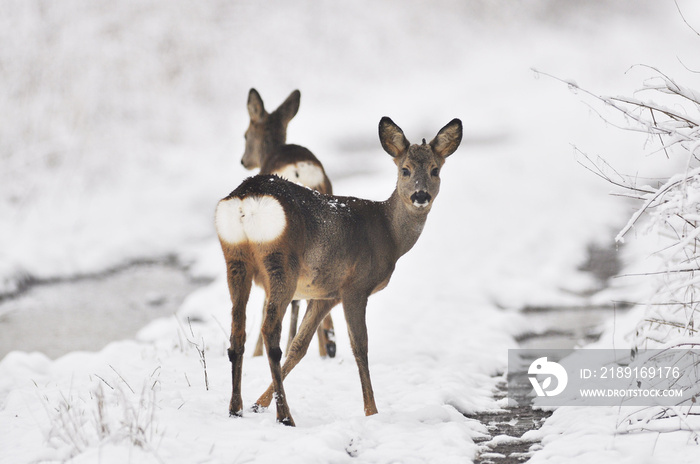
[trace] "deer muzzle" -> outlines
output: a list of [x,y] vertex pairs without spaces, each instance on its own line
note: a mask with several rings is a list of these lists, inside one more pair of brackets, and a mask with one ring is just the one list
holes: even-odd
[[424,190],[420,190],[413,193],[410,198],[414,206],[419,207],[426,207],[429,205],[432,198],[430,194]]

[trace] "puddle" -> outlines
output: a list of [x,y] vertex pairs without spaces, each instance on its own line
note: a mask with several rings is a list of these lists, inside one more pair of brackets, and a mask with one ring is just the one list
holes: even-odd
[[31,286],[20,294],[0,301],[0,360],[10,351],[18,350],[30,352],[39,351],[54,359],[69,352],[78,350],[96,351],[113,341],[131,338],[148,323],[157,318],[174,314],[186,296],[204,283],[189,279],[187,272],[180,267],[165,263],[140,263],[94,276],[45,283]]

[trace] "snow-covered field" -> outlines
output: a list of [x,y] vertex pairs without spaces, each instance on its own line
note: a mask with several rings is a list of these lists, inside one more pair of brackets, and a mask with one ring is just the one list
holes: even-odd
[[[608,194],[611,187],[580,166],[571,143],[592,156],[601,155],[621,170],[663,177],[672,163],[640,155],[646,139],[607,125],[562,84],[532,72],[536,68],[603,93],[629,93],[646,74],[634,64],[652,64],[672,74],[700,67],[695,51],[699,40],[683,23],[673,2],[569,2],[441,1],[271,2],[123,1],[119,2],[3,0],[0,4],[0,164],[0,291],[11,292],[27,280],[87,274],[136,259],[176,255],[195,275],[216,278],[212,284],[190,295],[175,317],[151,322],[136,339],[113,343],[98,353],[72,353],[53,361],[39,353],[13,352],[0,361],[0,462],[8,462],[323,462],[469,462],[478,450],[473,440],[486,432],[485,426],[461,414],[500,407],[490,396],[517,334],[533,329],[516,310],[526,305],[584,304],[588,299],[577,295],[595,285],[591,278],[578,270],[590,242],[608,243],[630,214],[630,204]],[[369,300],[370,365],[379,415],[364,417],[359,380],[339,308],[333,311],[339,348],[336,359],[321,359],[313,349],[284,383],[297,428],[276,425],[274,411],[229,419],[230,365],[226,355],[230,305],[212,219],[215,204],[247,175],[239,163],[247,120],[245,105],[248,89],[255,86],[272,108],[297,87],[302,91],[301,109],[289,128],[289,142],[308,146],[325,164],[336,193],[379,199],[388,197],[395,183],[395,167],[378,143],[377,122],[389,115],[414,143],[432,136],[454,116],[463,119],[465,140],[443,169],[441,191],[418,245],[400,260],[389,287]],[[545,446],[538,459],[549,462],[697,462],[700,451],[694,442],[675,433],[616,435],[617,412],[603,408],[588,411],[560,408],[540,432]],[[270,382],[267,360],[249,357],[244,361],[243,398],[251,404]],[[258,290],[248,305],[249,344],[255,343],[263,298]],[[619,282],[614,294],[639,299],[641,282]],[[679,3],[689,19],[698,18],[700,10],[688,1]],[[626,260],[636,260],[633,243],[624,252]]]

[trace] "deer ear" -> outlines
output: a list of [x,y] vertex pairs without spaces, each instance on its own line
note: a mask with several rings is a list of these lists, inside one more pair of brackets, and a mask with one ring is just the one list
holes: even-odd
[[251,121],[258,122],[264,117],[266,113],[263,102],[258,92],[254,88],[250,88],[249,95],[247,105],[248,110]]
[[381,144],[385,151],[393,157],[401,156],[407,150],[410,145],[403,132],[389,117],[384,117],[380,120],[379,127],[379,136]]
[[453,119],[439,131],[435,138],[429,143],[435,154],[443,158],[450,156],[459,146],[462,138],[462,122],[458,119]]
[[300,90],[294,90],[287,98],[275,111],[280,117],[283,124],[288,124],[291,119],[296,115],[299,109],[300,103]]

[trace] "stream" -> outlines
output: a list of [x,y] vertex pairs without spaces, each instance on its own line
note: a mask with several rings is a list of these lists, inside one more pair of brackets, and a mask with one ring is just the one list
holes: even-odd
[[[525,432],[539,428],[551,412],[532,408],[532,386],[525,375],[509,382],[517,387],[509,392],[506,380],[499,382],[494,398],[498,400],[508,397],[515,400],[517,406],[510,406],[501,411],[472,414],[466,417],[478,420],[486,425],[490,436],[476,441],[480,446],[479,454],[474,462],[480,464],[513,464],[526,462],[542,446],[538,443],[519,439]],[[570,349],[596,340],[600,334],[599,327],[612,316],[614,309],[610,307],[591,307],[561,308],[553,307],[527,311],[522,314],[538,323],[537,327],[544,327],[544,332],[526,334],[518,338],[519,347],[523,349]]]
[[134,338],[138,331],[154,319],[175,314],[185,297],[206,282],[192,280],[183,268],[167,261],[132,264],[91,276],[57,280],[32,285],[17,295],[0,299],[0,360],[11,351],[39,351],[54,359],[73,351],[98,351],[112,341]]
[[[505,379],[499,383],[493,397],[498,400],[508,397],[517,404],[495,412],[484,412],[468,415],[469,418],[477,420],[487,426],[489,436],[475,442],[481,446],[474,462],[478,464],[514,464],[527,462],[532,455],[543,447],[540,443],[520,439],[526,431],[539,429],[551,412],[532,408],[532,386],[525,375],[511,380],[510,385],[516,387],[509,392]],[[615,310],[619,314],[627,309],[611,306],[555,307],[535,307],[525,308],[520,311],[531,322],[530,326],[539,328],[538,333],[526,333],[517,338],[519,348],[536,350],[555,349],[571,349],[599,339],[602,324],[614,315]],[[621,272],[621,266],[615,245],[611,243],[607,246],[589,245],[587,262],[581,264],[579,270],[590,273],[598,283],[598,291],[605,289],[610,279]]]

